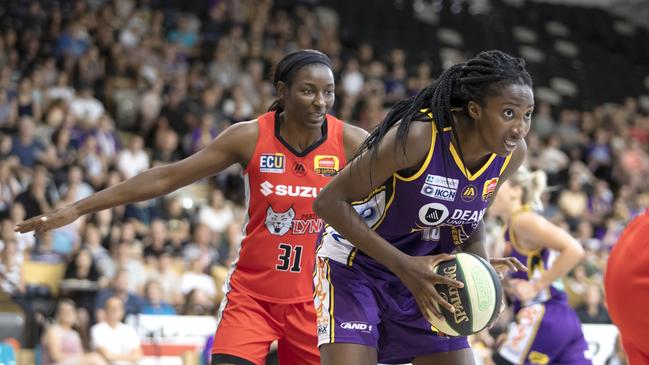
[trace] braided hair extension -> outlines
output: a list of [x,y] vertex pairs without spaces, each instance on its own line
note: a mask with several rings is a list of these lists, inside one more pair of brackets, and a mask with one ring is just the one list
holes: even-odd
[[[393,126],[399,123],[397,130],[397,137],[405,153],[407,135],[412,121],[430,119],[424,115],[430,112],[433,116],[432,121],[439,132],[443,131],[445,127],[452,127],[452,133],[457,142],[461,159],[463,157],[452,112],[458,111],[464,113],[468,117],[467,104],[472,101],[484,106],[487,97],[497,95],[501,92],[502,88],[511,84],[520,84],[532,87],[532,78],[525,68],[525,61],[498,50],[483,51],[465,63],[455,65],[443,72],[437,80],[422,90],[415,96],[401,101],[394,105],[384,119],[372,132],[359,149],[356,156],[368,151],[377,152],[377,147],[383,138]],[[426,113],[422,112],[426,108]]]

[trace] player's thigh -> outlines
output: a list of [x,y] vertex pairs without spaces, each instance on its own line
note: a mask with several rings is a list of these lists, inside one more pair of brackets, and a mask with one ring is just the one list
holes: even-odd
[[231,291],[227,296],[220,313],[212,350],[212,365],[221,364],[252,365],[264,365],[271,343],[280,337],[280,331],[281,325],[278,321],[270,312],[267,303],[261,302],[241,292]]
[[316,272],[314,278],[315,289],[314,300],[317,323],[318,346],[328,343],[351,343],[378,348],[379,331],[378,326],[380,322],[379,315],[380,309],[374,283],[360,270],[332,260],[318,257],[316,264]]
[[430,355],[420,356],[414,359],[412,363],[414,365],[475,365],[475,360],[473,352],[470,348],[465,348],[447,352],[442,352]]
[[320,346],[321,365],[336,365],[340,364],[353,365],[377,365],[377,349],[372,347],[358,344],[348,343],[328,343]]
[[320,358],[317,345],[318,341],[316,325],[316,317],[313,302],[309,302],[292,304],[286,304],[286,311],[283,335],[278,342],[278,354],[281,365],[303,365],[320,365]]

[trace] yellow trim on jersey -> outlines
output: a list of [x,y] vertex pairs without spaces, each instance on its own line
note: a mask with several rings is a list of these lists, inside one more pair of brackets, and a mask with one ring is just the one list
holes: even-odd
[[505,160],[499,174],[502,175],[509,163],[513,154],[514,153],[509,153],[505,159]]
[[520,214],[520,213],[532,211],[531,207],[525,204],[522,208],[513,213],[512,213],[508,227],[509,236],[509,240],[513,247],[519,252],[529,257],[535,255],[539,254],[544,247],[540,247],[534,250],[528,250],[521,247],[516,238],[516,235],[513,226],[513,221],[516,215]]
[[[387,203],[386,204],[385,209],[381,217],[371,228],[374,230],[379,227],[381,223],[382,223],[393,201],[396,194],[396,179],[392,178],[392,193]],[[385,186],[382,187],[385,189]]]
[[434,123],[431,123],[431,144],[425,160],[419,170],[413,175],[409,177],[403,177],[397,172],[394,173],[393,176],[402,181],[413,181],[419,178],[426,170],[432,158],[435,147],[436,141],[437,131]]
[[525,350],[522,353],[522,358],[520,361],[521,364],[524,364],[533,343],[536,338],[537,333],[545,313],[545,305],[541,304],[539,304],[541,311],[540,316],[539,316],[534,328],[533,333],[530,340],[527,345]]
[[[393,175],[392,182],[392,193],[390,197],[380,218],[374,225],[370,227],[372,230],[376,230],[381,224],[385,218],[390,207],[393,201],[396,194],[396,180]],[[375,192],[362,201],[358,202],[362,204],[366,202],[373,198],[377,194],[383,190],[386,190],[385,184],[379,188],[375,190]],[[352,266],[354,257],[355,259],[357,249],[354,247],[351,252],[347,262],[348,266]]]
[[330,322],[330,343],[334,343],[335,331],[334,305],[334,287],[331,280],[331,270],[329,262],[329,258],[326,258],[327,274],[327,280],[329,284],[330,291],[330,295],[329,297],[330,301],[329,306]]
[[354,259],[358,250],[358,248],[354,247],[350,252],[349,256],[348,254],[347,266],[352,266],[353,262]]
[[455,148],[451,142],[450,147],[450,151],[456,164],[463,174],[469,181],[473,181],[482,175],[492,163],[496,156],[496,154],[492,154],[487,162],[476,172],[472,174],[466,168]]

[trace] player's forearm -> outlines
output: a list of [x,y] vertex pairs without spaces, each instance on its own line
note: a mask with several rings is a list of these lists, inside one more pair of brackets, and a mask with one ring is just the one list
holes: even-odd
[[81,215],[89,214],[98,211],[129,203],[147,200],[167,193],[181,187],[173,185],[170,176],[173,172],[168,166],[163,166],[144,171],[138,175],[114,186],[98,192],[74,204]]
[[325,197],[317,199],[314,205],[314,212],[348,241],[361,251],[388,268],[393,272],[397,273],[399,269],[401,261],[406,255],[382,238],[368,226],[350,204],[342,200],[329,200]]

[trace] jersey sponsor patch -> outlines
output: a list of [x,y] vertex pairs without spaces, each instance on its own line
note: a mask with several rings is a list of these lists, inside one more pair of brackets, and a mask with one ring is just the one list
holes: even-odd
[[262,153],[260,156],[260,172],[265,173],[284,173],[285,169],[285,162],[286,160],[284,154],[280,153]]
[[454,201],[456,196],[457,188],[459,182],[458,179],[454,179],[448,178],[441,176],[428,174],[426,178],[426,182],[422,186],[421,194],[437,199],[448,201]]
[[314,169],[316,173],[325,176],[332,176],[336,175],[340,167],[339,160],[337,156],[329,155],[316,155],[314,158]]
[[421,222],[427,225],[438,225],[444,221],[449,215],[449,211],[447,207],[442,204],[438,203],[429,203],[422,206],[419,210],[419,218]]
[[485,181],[483,190],[482,195],[482,199],[483,201],[487,201],[492,198],[498,184],[499,178],[496,177]]
[[280,196],[300,197],[311,198],[315,198],[322,188],[311,187],[307,186],[281,185],[282,184],[274,185],[268,181],[264,181],[264,182],[260,184],[260,191],[265,197],[269,196],[273,194]]

